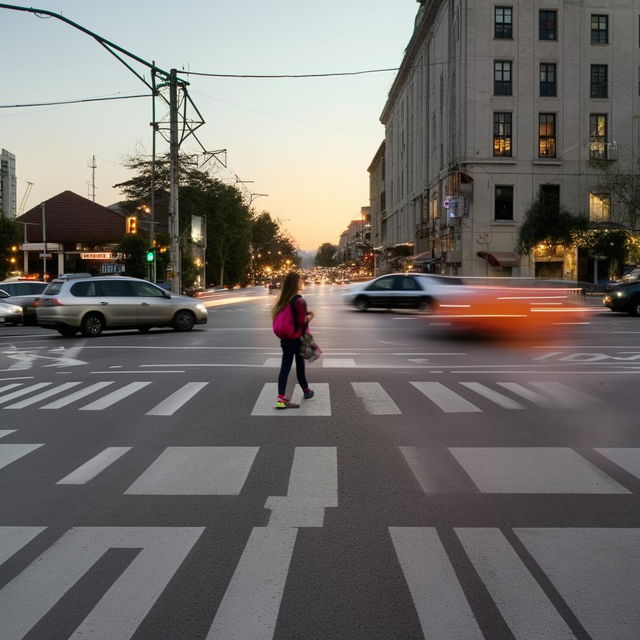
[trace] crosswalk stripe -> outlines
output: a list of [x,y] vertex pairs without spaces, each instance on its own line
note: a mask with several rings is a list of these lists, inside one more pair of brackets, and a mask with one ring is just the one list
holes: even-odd
[[482,410],[468,401],[461,396],[439,382],[411,382],[411,384],[432,401],[441,409],[446,413],[480,412]]
[[460,384],[464,386],[504,408],[509,409],[523,409],[523,406],[514,400],[478,382],[460,382]]
[[23,400],[5,407],[5,409],[20,409],[29,406],[49,397],[63,392],[82,383],[80,382],[68,382],[47,390]]
[[47,527],[15,526],[1,526],[0,529],[0,566],[9,558],[26,545]]
[[441,541],[435,528],[425,527],[389,527],[389,533],[412,598],[424,636],[425,640],[483,640],[484,636],[477,623]]
[[11,384],[5,385],[1,387],[0,388],[0,392],[7,391],[13,388],[21,386],[22,383],[13,383]]
[[1,438],[15,432],[17,430],[6,430],[2,429],[1,431],[0,429],[0,438]]
[[113,381],[105,381],[101,382],[95,383],[83,389],[77,391],[49,404],[40,407],[40,409],[58,409],[66,406],[95,392],[113,384]]
[[118,390],[114,391],[91,403],[80,408],[79,410],[102,410],[137,392],[141,389],[151,384],[151,382],[133,382]]
[[296,528],[266,527],[254,527],[207,635],[206,640],[272,640],[298,531]]
[[497,382],[497,384],[517,395],[533,403],[546,408],[552,408],[555,406],[551,399],[541,394],[518,383],[508,382]]
[[594,398],[585,394],[562,383],[551,381],[534,381],[529,383],[534,388],[547,393],[558,406],[568,408],[591,406],[594,402]]
[[47,382],[43,383],[37,383],[25,388],[20,389],[6,394],[0,397],[0,404],[3,404],[15,398],[23,396],[37,390],[51,385],[51,382]]
[[324,357],[322,361],[323,368],[356,368],[356,364],[354,359],[350,358],[328,358]]
[[455,531],[469,557],[514,636],[519,640],[545,640],[549,638],[556,640],[574,640],[575,636],[500,530],[495,528],[456,528]]
[[627,448],[597,448],[594,450],[606,457],[629,473],[640,479],[640,448],[636,447],[629,447]]
[[55,484],[65,484],[78,485],[85,484],[94,478],[131,449],[131,447],[108,447],[98,454],[83,464],[70,474],[60,480]]
[[40,447],[43,446],[43,442],[39,444],[0,444],[0,469],[1,469],[31,452]]
[[357,397],[362,400],[368,413],[372,415],[398,415],[402,413],[399,408],[383,388],[381,384],[376,382],[352,382],[351,384]]
[[186,384],[145,414],[147,415],[162,416],[171,416],[180,408],[185,404],[201,390],[209,384],[208,382],[192,382]]
[[420,485],[424,493],[428,495],[436,493],[478,493],[477,488],[448,451],[436,448],[429,448],[405,446],[401,446],[400,450],[415,478]]
[[253,408],[251,415],[256,416],[278,416],[289,417],[312,416],[331,416],[331,407],[329,387],[329,383],[317,383],[312,385],[315,394],[314,398],[307,400],[302,400],[302,391],[297,384],[291,398],[292,402],[300,404],[300,408],[279,410],[275,408],[275,403],[277,396],[277,383],[265,383],[261,392]]

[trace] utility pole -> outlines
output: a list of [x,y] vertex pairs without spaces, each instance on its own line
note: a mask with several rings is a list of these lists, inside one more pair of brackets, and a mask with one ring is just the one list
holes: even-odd
[[156,162],[156,133],[157,129],[155,101],[157,92],[156,81],[156,76],[155,61],[154,59],[151,72],[152,92],[152,152],[151,175],[150,214],[151,220],[149,234],[150,248],[154,253],[154,259],[151,263],[151,269],[150,278],[153,283],[157,282],[157,264],[158,254],[155,244],[155,184]]
[[179,150],[178,127],[178,101],[177,72],[174,68],[170,70],[169,87],[170,129],[170,191],[169,212],[171,243],[171,255],[172,275],[171,288],[173,293],[182,294],[181,262],[179,228],[178,193],[178,158]]
[[47,281],[46,280],[47,268],[47,251],[46,228],[45,205],[44,201],[41,204],[42,234],[43,246],[43,280]]
[[92,170],[91,187],[92,202],[95,202],[96,189],[95,182],[95,171],[97,167],[95,156],[94,154],[91,160],[88,165]]

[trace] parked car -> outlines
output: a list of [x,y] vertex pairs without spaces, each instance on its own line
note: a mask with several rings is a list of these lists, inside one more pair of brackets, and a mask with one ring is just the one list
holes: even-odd
[[207,309],[201,302],[189,297],[172,294],[145,280],[120,276],[100,277],[63,280],[57,278],[49,284],[37,302],[37,324],[42,327],[55,329],[64,336],[71,337],[79,331],[86,337],[97,337],[106,329],[127,329],[136,328],[145,333],[152,327],[172,327],[178,331],[190,331],[195,324],[207,323]]
[[603,304],[614,312],[626,312],[633,316],[640,316],[640,282],[631,282],[629,283],[619,284],[604,296],[603,300]]
[[346,303],[354,305],[359,311],[365,311],[370,308],[415,308],[426,311],[436,309],[441,299],[458,293],[457,287],[462,286],[462,280],[455,277],[416,273],[398,273],[383,275],[373,280],[352,285],[351,289],[343,295],[343,299]]
[[44,291],[47,286],[45,282],[23,279],[13,279],[0,282],[0,300],[7,303],[20,306],[22,318],[21,321],[25,324],[36,325],[36,315],[35,310],[32,306],[34,299]]
[[12,304],[0,301],[0,326],[5,325],[15,325],[23,322],[23,316],[22,307]]

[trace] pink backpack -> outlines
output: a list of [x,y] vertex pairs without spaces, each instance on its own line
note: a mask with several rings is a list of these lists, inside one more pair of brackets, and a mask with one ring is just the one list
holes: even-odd
[[298,329],[294,311],[295,297],[287,304],[281,312],[274,318],[272,326],[275,334],[278,338],[285,339],[293,339]]

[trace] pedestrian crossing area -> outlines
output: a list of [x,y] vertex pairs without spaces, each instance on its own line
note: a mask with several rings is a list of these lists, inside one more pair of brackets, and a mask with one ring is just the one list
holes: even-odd
[[[435,409],[445,414],[479,413],[490,410],[500,409],[515,411],[535,408],[551,410],[585,409],[597,403],[597,398],[563,382],[534,380],[525,382],[503,381],[487,382],[465,381],[444,383],[437,381],[411,381],[407,383],[413,390],[411,406],[424,401],[427,410]],[[0,410],[9,412],[23,409],[48,411],[69,408],[73,410],[94,412],[108,410],[131,398],[136,399],[145,390],[155,391],[161,383],[149,381],[134,381],[125,384],[115,379],[88,384],[84,381],[23,383],[15,382],[0,384]],[[277,411],[274,406],[277,389],[276,383],[264,383],[253,403],[250,416],[278,415],[287,417],[332,416],[331,388],[346,386],[354,401],[349,404],[371,415],[401,415],[404,411],[393,396],[395,392],[378,382],[314,383],[315,398],[308,401],[302,400],[300,387],[296,386],[291,399],[302,406],[294,411]],[[154,404],[146,399],[148,406],[136,401],[135,410],[150,416],[172,416],[193,402],[208,403],[213,383],[205,381],[185,383],[166,395],[164,382],[162,386],[162,400]]]

